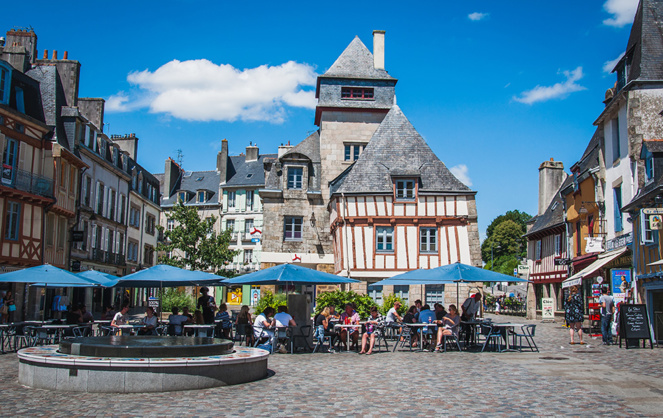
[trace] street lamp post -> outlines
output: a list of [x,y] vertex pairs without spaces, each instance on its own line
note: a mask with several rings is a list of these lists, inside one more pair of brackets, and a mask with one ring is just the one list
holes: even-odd
[[[497,246],[494,246],[494,242],[491,242],[491,271],[494,271],[494,247],[498,248],[498,249],[502,247],[498,244]],[[492,289],[492,293],[494,297],[494,292],[495,282],[493,282]]]

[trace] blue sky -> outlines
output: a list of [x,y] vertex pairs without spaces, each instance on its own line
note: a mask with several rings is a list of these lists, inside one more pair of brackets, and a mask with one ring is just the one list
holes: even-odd
[[434,1],[331,2],[121,1],[110,2],[73,2],[33,1],[28,8],[16,1],[3,5],[0,30],[4,32],[15,27],[33,27],[38,35],[39,58],[45,50],[69,51],[69,58],[82,62],[80,96],[107,98],[106,132],[112,134],[136,133],[140,140],[138,162],[154,173],[163,172],[165,159],[182,149],[185,170],[214,169],[221,139],[228,138],[231,154],[241,153],[250,142],[257,143],[263,153],[275,152],[280,143],[298,143],[314,130],[314,76],[325,72],[357,34],[372,51],[372,29],[386,30],[385,65],[390,74],[399,79],[396,89],[398,104],[443,162],[476,190],[481,235],[493,218],[513,208],[535,214],[537,207],[538,165],[551,157],[570,167],[581,155],[594,130],[593,122],[602,110],[605,90],[613,85],[617,77],[605,70],[606,64],[621,56],[627,42],[637,0],[565,1]]

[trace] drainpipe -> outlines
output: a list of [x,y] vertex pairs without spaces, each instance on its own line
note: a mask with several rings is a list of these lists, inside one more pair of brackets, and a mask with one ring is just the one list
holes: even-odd
[[345,245],[346,249],[347,269],[347,277],[350,278],[351,271],[350,264],[349,252],[348,243],[347,231],[345,219],[346,213],[345,215],[346,209],[346,199],[344,193],[341,193],[341,194],[343,201],[342,209],[341,213],[341,217],[343,221],[343,226],[346,233],[344,237]]

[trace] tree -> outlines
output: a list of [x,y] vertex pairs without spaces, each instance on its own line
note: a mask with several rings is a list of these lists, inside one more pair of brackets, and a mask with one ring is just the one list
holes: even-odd
[[481,246],[482,258],[486,264],[485,268],[505,274],[511,275],[519,263],[519,259],[526,256],[526,240],[522,237],[526,232],[526,221],[532,217],[528,214],[517,210],[513,210],[499,216],[493,220],[487,229],[487,236]]
[[158,245],[157,250],[167,253],[159,257],[159,263],[195,270],[213,270],[218,274],[227,276],[230,272],[226,270],[220,270],[224,265],[231,261],[238,251],[228,249],[231,241],[231,231],[227,230],[218,236],[214,230],[214,225],[217,219],[214,215],[205,219],[200,219],[196,208],[177,203],[168,215],[169,219],[176,221],[173,230],[165,230],[161,225],[158,229],[164,233],[164,242]]

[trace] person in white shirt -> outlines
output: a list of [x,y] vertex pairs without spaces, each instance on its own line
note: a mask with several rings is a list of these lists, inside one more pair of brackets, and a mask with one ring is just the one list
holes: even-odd
[[264,312],[256,316],[255,320],[253,325],[254,335],[256,339],[260,339],[262,337],[267,337],[269,343],[273,344],[274,336],[274,330],[272,329],[276,323],[272,318],[270,321],[269,317],[274,314],[274,309],[270,307],[267,307]]
[[126,325],[128,321],[128,317],[127,314],[129,310],[129,306],[127,305],[123,305],[120,312],[116,313],[111,323],[111,327],[117,327],[121,325]]
[[145,325],[145,327],[141,328],[138,332],[139,335],[158,335],[156,329],[158,325],[158,320],[154,313],[154,309],[151,307],[146,307],[146,316],[141,320],[141,324]]
[[393,306],[388,312],[386,316],[386,323],[393,323],[402,322],[402,317],[398,314],[398,310],[401,306],[401,303],[398,301],[396,301]]
[[286,305],[282,305],[278,307],[278,313],[274,316],[274,320],[276,323],[276,327],[284,327],[293,326],[293,327],[297,326],[296,322],[288,312]]

